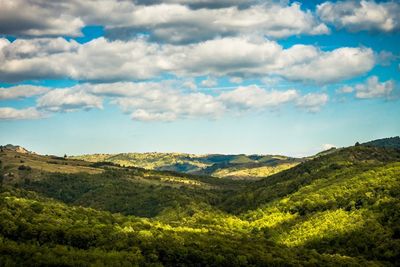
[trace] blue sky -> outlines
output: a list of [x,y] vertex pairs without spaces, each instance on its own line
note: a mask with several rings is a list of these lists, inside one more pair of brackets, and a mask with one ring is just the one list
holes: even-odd
[[64,155],[95,153],[141,152],[153,151],[166,152],[211,153],[282,154],[296,156],[310,155],[332,146],[347,146],[355,143],[380,138],[400,135],[399,75],[400,69],[400,3],[396,1],[310,1],[304,2],[236,0],[223,0],[216,6],[214,1],[196,0],[142,1],[118,1],[114,0],[83,2],[64,0],[48,6],[40,1],[18,0],[0,9],[0,144],[19,144],[38,153]]

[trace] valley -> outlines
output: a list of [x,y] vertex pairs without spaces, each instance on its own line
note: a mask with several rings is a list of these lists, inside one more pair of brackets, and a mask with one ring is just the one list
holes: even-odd
[[[383,141],[330,150],[305,159],[293,159],[273,156],[257,158],[253,156],[209,156],[201,160],[199,156],[155,154],[140,161],[138,157],[144,154],[131,154],[136,166],[111,161],[108,157],[67,157],[45,156],[3,147],[0,153],[1,171],[0,262],[5,266],[33,265],[82,266],[190,266],[194,265],[221,266],[309,265],[338,266],[397,266],[400,248],[400,143],[390,139],[390,147],[381,145]],[[294,166],[267,173],[261,178],[236,178],[230,175],[211,175],[171,171],[170,166],[176,164],[198,164],[204,171],[213,167],[220,172],[230,172],[235,164],[252,166],[272,161],[296,162]],[[167,170],[162,170],[161,161],[166,162]],[[217,167],[208,162],[217,161]]]

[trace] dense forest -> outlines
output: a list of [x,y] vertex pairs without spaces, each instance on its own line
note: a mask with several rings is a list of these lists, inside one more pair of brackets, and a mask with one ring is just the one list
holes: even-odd
[[236,179],[230,176],[216,177],[141,168],[100,161],[92,162],[65,157],[45,156],[2,148],[0,154],[1,185],[0,194],[0,266],[250,266],[399,266],[400,250],[400,143],[390,139],[390,146],[376,145],[372,142],[318,154],[272,174],[268,173],[261,179]]

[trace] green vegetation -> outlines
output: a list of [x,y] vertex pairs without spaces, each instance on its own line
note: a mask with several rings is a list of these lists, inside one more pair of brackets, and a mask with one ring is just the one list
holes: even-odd
[[[309,160],[260,180],[236,180],[119,166],[109,162],[88,163],[80,160],[64,159],[6,151],[0,152],[0,170],[3,178],[0,193],[0,266],[33,265],[90,266],[266,266],[397,266],[400,255],[400,149],[361,145],[353,147],[338,149],[317,155]],[[219,154],[213,159],[220,167],[226,160]],[[242,164],[248,159],[262,161],[251,156],[235,158]],[[60,165],[66,167],[60,171],[52,165]]]
[[218,170],[213,173],[213,176],[218,177],[224,178],[229,177],[233,179],[252,179],[250,178],[258,179],[269,176],[288,169],[293,167],[299,164],[298,162],[294,163],[281,163],[274,166],[250,167],[240,166],[242,167],[235,167],[223,168]]
[[109,154],[97,154],[69,157],[72,159],[77,159],[92,162],[108,162],[124,166],[129,166],[143,168],[153,170],[171,171],[191,174],[204,175],[208,175],[223,178],[227,177],[238,179],[259,179],[268,176],[297,165],[304,160],[289,157],[272,155],[220,155],[216,154],[204,155],[200,155],[177,153],[124,153],[115,155]]
[[400,149],[400,136],[396,136],[398,137],[394,137],[379,139],[364,143],[363,145],[367,146],[371,146],[387,148],[396,148]]

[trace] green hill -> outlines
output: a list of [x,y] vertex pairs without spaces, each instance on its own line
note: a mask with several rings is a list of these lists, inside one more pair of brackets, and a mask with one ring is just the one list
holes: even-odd
[[370,146],[382,147],[389,148],[395,148],[400,149],[400,136],[396,136],[396,137],[385,138],[371,141],[369,142],[363,143],[363,145]]
[[[297,165],[257,181],[226,179],[164,171],[148,170],[135,167],[121,167],[109,162],[90,162],[4,150],[0,152],[2,183],[0,193],[0,265],[11,266],[29,265],[62,266],[260,266],[397,266],[400,255],[400,149],[361,145],[329,151]],[[246,155],[249,160],[267,161],[272,159]],[[213,159],[221,164],[227,161],[222,155],[215,155]],[[241,156],[238,161],[248,161]]]
[[208,175],[223,178],[227,177],[238,179],[259,179],[292,167],[303,161],[302,159],[292,158],[283,156],[271,155],[222,155],[218,154],[200,155],[177,153],[132,153],[110,154],[95,154],[69,157],[72,159],[78,159],[93,162],[109,162],[123,166],[129,166],[143,168],[151,170],[171,171],[191,174]]

